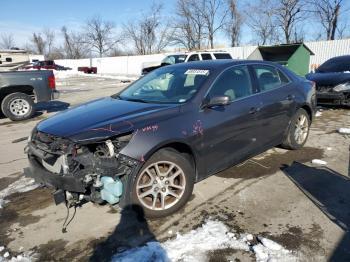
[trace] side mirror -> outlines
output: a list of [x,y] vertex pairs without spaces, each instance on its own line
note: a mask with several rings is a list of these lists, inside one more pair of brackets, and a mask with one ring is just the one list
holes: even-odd
[[230,97],[228,96],[216,96],[212,98],[204,105],[204,107],[208,107],[208,108],[216,106],[224,106],[229,104],[230,102]]

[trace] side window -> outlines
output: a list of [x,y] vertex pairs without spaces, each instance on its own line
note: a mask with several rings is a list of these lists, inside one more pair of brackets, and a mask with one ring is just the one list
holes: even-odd
[[196,61],[200,60],[199,57],[199,55],[198,54],[194,54],[190,56],[188,60],[188,62],[192,61]]
[[286,75],[282,72],[279,70],[277,70],[279,75],[280,80],[283,85],[288,84],[290,81]]
[[8,58],[7,56],[6,61],[7,62],[12,62],[12,58]]
[[215,58],[218,59],[232,59],[231,55],[228,53],[214,53]]
[[266,91],[274,89],[286,84],[290,82],[288,78],[281,72],[276,68],[271,66],[259,65],[254,65],[253,68],[257,77],[259,85],[261,91]]
[[202,53],[201,56],[202,56],[202,60],[212,60],[212,58],[210,54],[208,53]]
[[209,99],[210,99],[216,96],[229,96],[231,101],[251,95],[254,93],[253,90],[249,73],[247,66],[235,66],[235,67],[228,69],[222,73],[219,77],[215,82],[211,88],[208,95]]

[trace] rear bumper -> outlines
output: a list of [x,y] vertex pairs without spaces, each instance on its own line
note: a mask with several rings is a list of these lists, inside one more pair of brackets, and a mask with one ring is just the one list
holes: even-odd
[[37,182],[56,189],[61,189],[66,191],[83,193],[87,190],[81,178],[78,178],[71,175],[61,175],[52,173],[43,168],[39,162],[38,162],[34,156],[28,155],[29,167],[24,169],[24,175],[33,178]]
[[316,95],[317,100],[317,104],[332,105],[350,105],[350,101],[349,100],[345,94],[341,92],[317,92]]

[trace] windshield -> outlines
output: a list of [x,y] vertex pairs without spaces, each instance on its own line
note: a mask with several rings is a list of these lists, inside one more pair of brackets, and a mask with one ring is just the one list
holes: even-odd
[[132,84],[118,95],[112,96],[124,100],[134,101],[148,103],[183,103],[190,99],[199,89],[208,76],[209,74],[209,70],[181,68],[165,67],[153,71]]
[[170,55],[166,57],[162,60],[162,64],[175,64],[184,62],[187,56],[188,55]]

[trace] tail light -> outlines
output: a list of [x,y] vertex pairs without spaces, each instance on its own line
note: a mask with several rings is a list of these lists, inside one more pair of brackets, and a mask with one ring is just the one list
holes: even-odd
[[54,75],[50,75],[48,78],[48,84],[49,88],[54,89],[56,88],[55,81],[55,77]]

